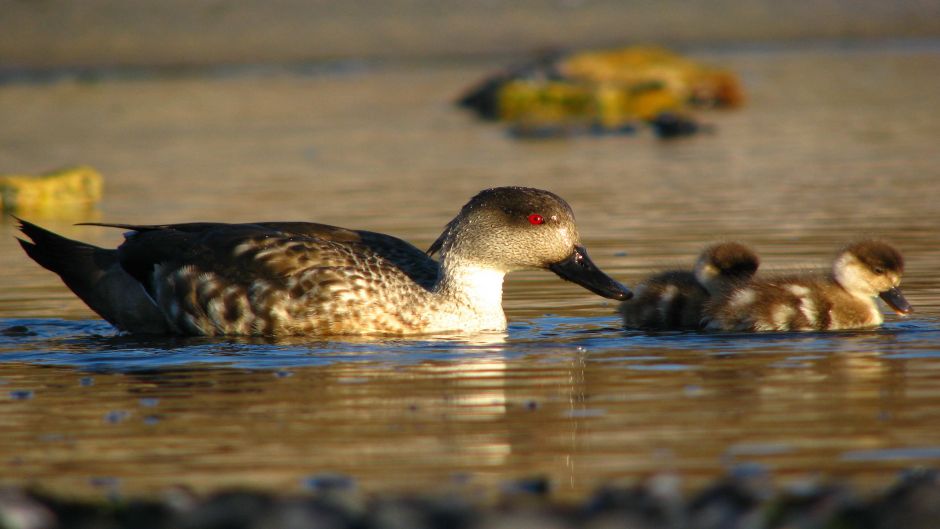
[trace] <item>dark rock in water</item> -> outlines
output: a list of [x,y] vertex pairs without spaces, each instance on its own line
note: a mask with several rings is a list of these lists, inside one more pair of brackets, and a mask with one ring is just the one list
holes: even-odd
[[718,529],[738,527],[747,527],[746,521],[757,516],[760,500],[745,486],[734,480],[720,482],[707,488],[692,500],[687,507],[689,520],[693,520],[690,526],[696,529]]
[[146,529],[168,529],[172,527],[180,527],[175,513],[167,506],[157,502],[145,501],[131,501],[115,505],[108,503],[94,503],[63,499],[32,493],[24,493],[24,497],[35,506],[40,506],[46,514],[41,514],[30,523],[16,524],[11,522],[9,506],[0,500],[0,526],[11,529],[69,529],[73,528],[88,529],[107,528],[121,529],[125,528]]
[[176,514],[168,506],[155,502],[134,501],[125,505],[114,513],[114,525],[123,528],[154,529],[166,529],[179,526],[176,523]]
[[253,528],[292,529],[341,529],[357,527],[359,514],[341,504],[315,499],[292,498],[278,502],[270,509],[260,514],[249,527]]
[[860,527],[855,516],[855,503],[849,491],[839,486],[826,485],[789,491],[765,503],[762,509],[763,518],[769,527]]
[[201,497],[185,491],[168,494],[161,500],[142,501],[117,499],[100,502],[82,502],[10,488],[0,490],[0,526],[4,529],[243,529],[599,529],[938,529],[940,518],[940,478],[935,471],[918,471],[906,475],[882,496],[863,500],[848,487],[810,482],[781,491],[772,491],[751,476],[733,475],[720,480],[688,499],[683,497],[676,481],[651,479],[638,485],[604,487],[578,505],[552,502],[547,478],[524,479],[513,482],[512,490],[493,505],[473,503],[460,496],[434,493],[423,496],[374,495],[319,493],[310,495],[284,496],[248,491],[229,491]]
[[873,509],[877,523],[872,526],[878,529],[900,528],[911,529],[924,529],[940,527],[940,474],[935,470],[917,470],[909,473],[881,499],[875,502]]
[[477,513],[470,505],[452,498],[412,498],[401,499],[387,498],[377,500],[371,504],[360,526],[365,528],[398,529],[462,529],[476,527]]
[[535,496],[547,496],[551,489],[551,484],[549,478],[542,476],[535,476],[511,481],[504,484],[503,489],[504,493],[511,494],[523,494]]
[[637,125],[633,123],[624,123],[613,127],[607,126],[601,123],[595,122],[588,127],[588,133],[593,136],[618,136],[635,135],[638,131]]
[[655,495],[648,487],[639,486],[627,487],[605,486],[598,490],[587,502],[584,509],[584,518],[589,519],[607,519],[630,520],[629,524],[622,525],[622,527],[650,528],[669,527],[678,527],[681,520],[675,511],[675,506],[671,505]]
[[266,494],[246,491],[234,491],[219,493],[210,497],[190,512],[185,513],[183,527],[190,529],[237,529],[254,527],[256,521],[271,514],[277,505],[276,499]]
[[507,128],[507,134],[511,137],[518,139],[531,140],[544,140],[566,138],[573,136],[577,134],[577,129],[564,125],[559,125],[555,124],[547,125],[513,124]]
[[668,139],[689,136],[693,135],[701,131],[702,127],[690,117],[668,112],[664,112],[655,116],[649,123],[656,135],[662,139]]

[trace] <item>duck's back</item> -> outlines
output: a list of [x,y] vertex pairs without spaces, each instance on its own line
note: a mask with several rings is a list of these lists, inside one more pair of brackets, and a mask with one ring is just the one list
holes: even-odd
[[701,325],[703,306],[709,295],[707,291],[701,286],[692,272],[688,271],[675,270],[660,273],[649,278],[635,290],[634,297],[622,303],[619,310],[623,316],[625,327],[652,330],[699,329]]
[[846,329],[867,327],[881,324],[882,318],[873,300],[853,296],[841,287],[829,274],[818,273],[763,277],[738,286],[707,303],[705,311],[708,329],[731,331],[797,331]]
[[121,267],[137,280],[161,309],[173,331],[184,334],[223,335],[343,334],[349,332],[398,333],[409,326],[420,324],[420,312],[401,309],[420,305],[437,278],[438,264],[412,245],[388,235],[309,223],[270,223],[236,224],[195,223],[160,226],[117,226],[134,230],[117,250]]

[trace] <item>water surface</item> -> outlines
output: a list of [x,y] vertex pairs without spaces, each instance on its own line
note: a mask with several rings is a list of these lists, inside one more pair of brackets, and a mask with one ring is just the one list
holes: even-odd
[[819,474],[875,486],[889,482],[899,468],[936,465],[940,455],[940,152],[940,92],[940,46],[733,50],[700,55],[741,72],[751,98],[741,111],[703,114],[716,133],[664,144],[644,131],[635,136],[521,142],[452,108],[451,99],[494,66],[490,64],[392,64],[310,73],[273,69],[220,75],[5,84],[0,87],[0,166],[5,171],[40,171],[63,164],[88,163],[105,173],[106,197],[99,209],[53,218],[27,217],[66,235],[99,244],[119,243],[120,231],[71,225],[80,220],[151,223],[199,220],[310,220],[396,234],[424,248],[472,194],[486,186],[516,184],[548,188],[568,199],[577,214],[584,241],[596,263],[629,285],[664,266],[688,266],[705,243],[723,239],[742,240],[757,249],[766,268],[825,267],[838,247],[859,236],[881,236],[897,244],[909,261],[903,287],[916,312],[904,321],[890,314],[883,329],[861,332],[749,335],[682,333],[648,334],[621,330],[613,304],[544,272],[513,273],[505,286],[509,332],[442,339],[349,340],[141,339],[117,335],[16,246],[12,221],[0,222],[0,389],[0,474],[4,483],[33,484],[74,494],[153,493],[178,483],[203,491],[239,484],[295,492],[332,473],[350,475],[363,490],[494,490],[507,479],[547,475],[559,497],[577,497],[606,481],[674,471],[688,483],[700,483],[740,464],[762,464],[783,480]]

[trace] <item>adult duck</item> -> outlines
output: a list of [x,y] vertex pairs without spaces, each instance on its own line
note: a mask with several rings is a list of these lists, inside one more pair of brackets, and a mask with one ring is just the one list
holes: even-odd
[[[353,335],[376,334],[403,335],[451,332],[503,331],[508,324],[501,305],[504,275],[519,269],[547,269],[604,297],[620,300],[629,298],[632,292],[595,267],[581,243],[573,212],[563,199],[549,191],[520,187],[499,187],[482,191],[470,199],[427,252],[391,235],[311,223],[291,222],[264,222],[245,224],[197,223],[162,225],[94,224],[129,230],[119,248],[107,249],[71,240],[22,220],[19,228],[31,241],[19,240],[26,253],[40,265],[58,274],[69,288],[93,310],[120,330],[132,333],[190,335]],[[440,252],[439,262],[428,256]]]

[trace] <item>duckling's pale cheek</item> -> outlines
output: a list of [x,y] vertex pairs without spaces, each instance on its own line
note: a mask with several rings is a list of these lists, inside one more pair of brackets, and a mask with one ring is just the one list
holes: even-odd
[[695,274],[696,280],[702,285],[707,287],[719,274],[718,268],[710,264],[703,264],[700,266],[696,267]]
[[864,272],[863,265],[853,256],[848,254],[839,257],[835,262],[833,267],[833,271],[836,281],[846,290],[852,294],[858,296],[873,296],[877,294],[878,289],[876,284],[877,280]]

